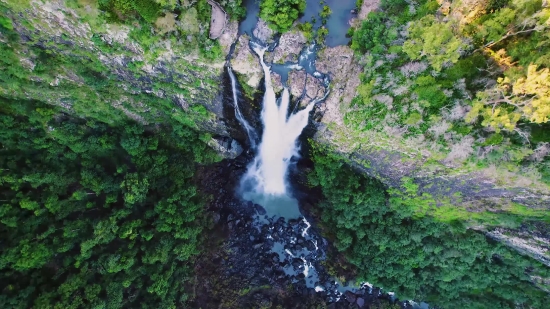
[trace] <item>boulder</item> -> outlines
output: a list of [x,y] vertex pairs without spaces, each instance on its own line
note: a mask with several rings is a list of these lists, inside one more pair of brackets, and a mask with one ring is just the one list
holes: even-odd
[[270,29],[266,22],[260,18],[259,19],[253,32],[254,37],[255,37],[259,40],[265,44],[270,44],[274,42],[273,40],[274,32],[272,29]]
[[280,75],[274,72],[272,72],[271,75],[273,90],[274,88],[275,93],[278,93],[283,90],[283,88],[282,79]]
[[306,83],[307,75],[305,71],[303,70],[295,71],[297,70],[293,70],[289,73],[288,77],[288,81],[287,81],[291,95],[295,97],[299,97],[303,94]]
[[231,60],[231,65],[234,71],[245,76],[246,78],[246,82],[250,87],[257,88],[261,79],[263,72],[261,66],[257,57],[249,47],[249,37],[246,35],[241,35],[238,40]]
[[289,74],[288,79],[288,83],[291,93],[296,99],[304,95],[304,97],[302,101],[303,105],[307,104],[314,100],[320,99],[324,96],[325,92],[325,88],[322,81],[308,74],[303,70],[296,71],[292,70]]
[[356,295],[350,291],[346,291],[345,293],[345,297],[348,302],[351,303],[355,303],[356,301]]
[[293,62],[297,62],[300,52],[304,46],[307,41],[305,37],[302,32],[296,30],[285,33],[280,37],[278,46],[274,49],[272,62],[276,63]]
[[238,34],[238,29],[239,23],[236,21],[232,21],[227,24],[225,29],[222,35],[218,39],[223,51],[224,55],[225,55],[229,54],[230,48],[232,43],[236,41]]
[[221,138],[212,138],[207,144],[214,149],[218,154],[224,158],[229,159],[233,159],[240,155],[243,151],[242,147],[236,140],[225,137]]

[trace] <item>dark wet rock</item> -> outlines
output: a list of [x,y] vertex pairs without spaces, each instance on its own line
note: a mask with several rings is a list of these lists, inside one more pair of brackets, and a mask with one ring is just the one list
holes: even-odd
[[[306,226],[301,218],[288,222],[281,218],[269,218],[260,224],[258,218],[265,218],[267,214],[258,215],[257,207],[252,203],[244,202],[233,196],[234,190],[247,165],[246,161],[238,163],[219,162],[219,170],[205,172],[200,181],[205,183],[202,187],[216,199],[208,206],[213,214],[219,214],[218,224],[214,227],[215,231],[205,243],[205,249],[194,268],[198,279],[194,281],[195,298],[189,307],[194,308],[257,308],[261,305],[273,308],[326,308],[336,301],[334,308],[350,308],[358,305],[349,303],[347,298],[337,292],[337,285],[329,284],[325,291],[317,293],[313,288],[308,288],[306,284],[325,286],[331,279],[321,263],[325,257],[323,252],[327,250],[327,243],[318,235],[313,220],[305,238],[301,235]],[[300,256],[307,260],[310,266],[319,273],[319,282],[309,282],[313,279],[304,275],[304,262]],[[365,306],[379,300],[378,295],[365,300]],[[320,250],[313,255],[315,248],[311,239],[318,241]],[[278,251],[273,251],[277,241]],[[233,184],[228,183],[227,179],[234,180]],[[206,244],[220,244],[213,247]],[[306,247],[311,252],[303,252]],[[291,250],[289,254],[285,249]]]
[[365,304],[365,300],[363,298],[359,297],[360,298],[357,298],[356,302],[359,307],[359,308],[363,308],[364,304]]
[[239,143],[239,142],[229,137],[222,137],[218,138],[211,138],[208,142],[208,146],[212,147],[219,155],[226,159],[234,159],[240,155],[243,151],[243,147]]
[[346,300],[351,303],[355,303],[356,301],[356,295],[353,293],[349,291],[346,291],[345,296]]
[[260,205],[256,204],[254,204],[254,207],[258,214],[261,215],[265,215],[266,213],[266,212],[265,208]]

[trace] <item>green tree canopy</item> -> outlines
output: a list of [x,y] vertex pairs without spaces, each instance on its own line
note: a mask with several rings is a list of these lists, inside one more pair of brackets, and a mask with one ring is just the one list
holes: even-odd
[[432,15],[428,15],[418,20],[413,22],[409,28],[409,37],[403,46],[403,50],[412,60],[418,60],[425,57],[430,63],[435,70],[440,71],[445,63],[456,63],[460,56],[460,52],[466,46],[459,38],[454,35],[451,23],[444,23],[440,22]]
[[260,7],[260,17],[266,21],[272,29],[282,33],[290,30],[294,21],[298,18],[299,14],[304,12],[306,5],[306,0],[262,0]]

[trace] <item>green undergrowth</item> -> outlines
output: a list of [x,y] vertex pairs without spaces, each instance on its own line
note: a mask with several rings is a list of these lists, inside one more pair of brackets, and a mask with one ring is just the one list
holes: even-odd
[[[427,197],[407,197],[416,194],[417,186],[411,182],[405,182],[401,195],[397,196],[377,181],[355,171],[347,164],[345,159],[322,147],[313,145],[312,157],[315,165],[309,176],[310,184],[321,188],[325,198],[318,207],[323,232],[354,267],[359,280],[367,281],[388,291],[393,291],[399,299],[412,299],[442,308],[543,308],[549,295],[532,284],[550,276],[550,270],[539,262],[523,256],[502,244],[490,241],[482,234],[469,229],[460,220],[465,217],[433,217],[434,212],[418,216],[413,206],[417,203],[426,203]],[[511,212],[515,215],[532,217],[536,215],[520,206],[513,206]]]
[[441,222],[450,223],[457,222],[469,226],[500,227],[515,228],[519,226],[527,220],[536,220],[550,223],[550,214],[547,210],[530,208],[524,205],[502,199],[499,201],[504,205],[498,204],[490,205],[481,205],[475,202],[464,202],[459,192],[449,196],[435,196],[429,193],[421,192],[419,187],[412,178],[405,177],[401,179],[402,183],[402,187],[387,189],[390,197],[391,204],[404,206],[414,218],[419,218],[429,216]]
[[306,0],[262,0],[260,4],[260,17],[268,23],[269,27],[276,31],[283,33],[290,30],[294,22],[304,11],[306,7]]

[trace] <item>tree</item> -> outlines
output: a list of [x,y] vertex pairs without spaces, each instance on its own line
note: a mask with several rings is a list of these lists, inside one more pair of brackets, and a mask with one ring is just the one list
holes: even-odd
[[434,15],[429,15],[413,22],[409,28],[409,37],[403,46],[403,50],[412,60],[418,60],[425,57],[436,71],[441,71],[444,65],[450,63],[456,63],[460,57],[460,53],[466,46],[458,37],[454,35],[452,27],[450,23],[442,23],[437,21]]
[[185,290],[180,281],[191,271],[184,266],[199,253],[198,245],[206,223],[203,210],[203,199],[194,185],[193,177],[197,162],[211,162],[216,157],[201,139],[199,133],[179,124],[145,128],[131,121],[113,126],[94,119],[84,119],[61,114],[57,108],[40,102],[7,100],[0,97],[0,224],[1,251],[0,256],[0,290],[5,291],[0,298],[0,308],[83,308],[158,307],[174,308],[179,299],[186,299]]
[[304,12],[306,5],[306,0],[262,0],[260,7],[260,17],[266,21],[272,29],[282,33],[290,30],[294,21],[298,18],[299,14]]
[[374,54],[380,54],[384,51],[386,47],[395,37],[394,35],[390,34],[386,25],[387,19],[385,14],[380,12],[371,12],[366,20],[362,23],[360,28],[354,31],[351,48],[355,50],[361,52],[369,51]]
[[473,121],[479,116],[483,117],[482,125],[494,128],[497,132],[503,129],[510,131],[515,130],[517,122],[522,118],[535,123],[544,123],[550,120],[550,70],[546,68],[537,71],[537,65],[529,65],[527,72],[527,76],[522,77],[513,82],[508,78],[500,78],[496,86],[490,89],[478,93],[472,108],[466,117],[466,121]]

